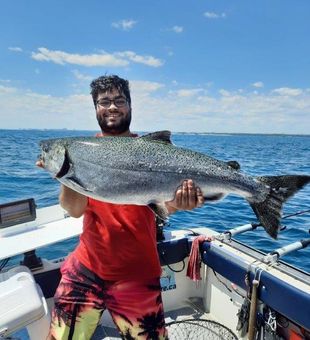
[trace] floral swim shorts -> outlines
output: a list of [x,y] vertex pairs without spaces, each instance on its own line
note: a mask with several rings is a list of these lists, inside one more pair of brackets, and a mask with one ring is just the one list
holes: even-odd
[[65,340],[87,340],[91,338],[100,320],[102,314],[105,309],[109,311],[122,339],[168,339],[167,332],[165,325],[160,283],[159,278],[143,281],[109,281],[103,280],[96,275],[71,256],[65,263],[61,269],[62,277],[54,298],[55,304],[52,314],[52,321],[50,330],[49,339]]

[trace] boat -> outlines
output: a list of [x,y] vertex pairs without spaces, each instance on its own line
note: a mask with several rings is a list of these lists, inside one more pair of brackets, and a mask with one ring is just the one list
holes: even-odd
[[[161,279],[162,292],[165,310],[165,318],[170,339],[310,339],[310,274],[282,261],[281,257],[291,251],[301,251],[310,244],[310,238],[295,242],[266,254],[233,239],[235,235],[254,229],[257,225],[247,224],[219,233],[207,227],[159,232],[158,243],[158,251],[163,271]],[[54,293],[60,279],[60,267],[66,257],[49,260],[38,257],[36,250],[80,235],[82,231],[82,218],[72,218],[58,205],[51,206],[37,209],[33,198],[0,205],[0,339],[11,339],[20,329],[26,329],[30,340],[42,340],[47,336]],[[108,312],[104,312],[101,321],[92,339],[118,339],[119,336]],[[9,266],[8,259],[23,254],[22,264]],[[193,264],[201,278],[187,276]]]

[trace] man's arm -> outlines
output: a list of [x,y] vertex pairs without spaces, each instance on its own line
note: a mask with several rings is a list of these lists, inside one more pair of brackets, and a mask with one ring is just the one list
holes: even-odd
[[77,218],[83,215],[87,206],[88,202],[88,201],[87,197],[63,185],[61,185],[61,189],[59,197],[59,201],[61,206],[68,212],[70,216]]
[[201,207],[204,203],[204,197],[202,192],[200,188],[195,186],[192,180],[184,180],[182,184],[176,191],[174,199],[171,201],[165,202],[168,211],[170,215],[178,210],[191,210],[197,207]]

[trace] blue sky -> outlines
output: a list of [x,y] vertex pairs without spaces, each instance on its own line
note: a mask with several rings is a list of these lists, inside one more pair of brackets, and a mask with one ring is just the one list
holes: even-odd
[[99,0],[81,1],[5,0],[0,3],[0,128],[60,128],[97,130],[97,124],[89,90],[89,81],[103,74],[116,74],[130,80],[133,106],[132,131],[150,131],[169,129],[173,131],[202,132],[289,133],[310,134],[310,2],[306,0],[219,1],[151,0],[111,1]]

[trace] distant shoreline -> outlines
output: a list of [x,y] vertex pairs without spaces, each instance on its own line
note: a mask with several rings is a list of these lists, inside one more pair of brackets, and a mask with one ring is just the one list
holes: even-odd
[[[251,132],[247,133],[243,132],[193,132],[175,131],[171,131],[172,135],[215,135],[215,136],[219,135],[224,135],[228,136],[230,135],[234,136],[235,135],[245,135],[245,136],[249,135],[274,136],[283,136],[306,137],[310,137],[310,134],[299,134],[277,133],[259,133]],[[69,129],[65,128],[57,129],[42,129],[32,128],[6,129],[0,128],[0,131],[72,131],[91,132],[95,133],[99,131],[97,130],[89,130]],[[150,133],[155,131],[133,131],[139,134],[145,134]]]

